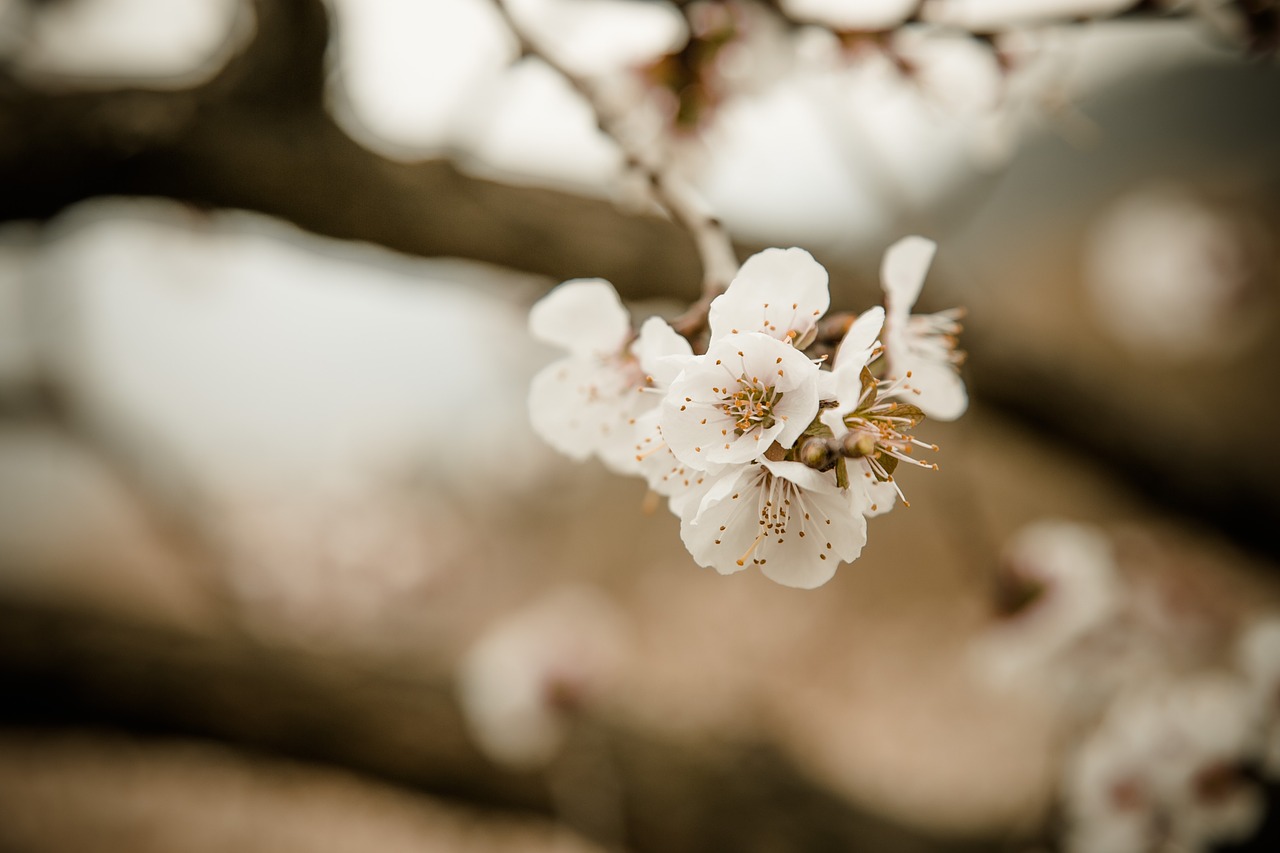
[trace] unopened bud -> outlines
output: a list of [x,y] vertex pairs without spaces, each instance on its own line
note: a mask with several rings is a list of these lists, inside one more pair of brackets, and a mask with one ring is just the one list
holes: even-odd
[[863,432],[850,432],[845,434],[841,440],[840,452],[845,456],[852,458],[858,458],[872,455],[875,449],[875,439],[870,435]]
[[811,438],[800,447],[798,456],[800,461],[807,466],[824,472],[834,466],[837,456],[827,441],[821,438]]

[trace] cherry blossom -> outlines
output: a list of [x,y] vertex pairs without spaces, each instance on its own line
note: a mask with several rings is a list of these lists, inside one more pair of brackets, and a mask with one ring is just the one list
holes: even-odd
[[1248,683],[1254,708],[1254,716],[1259,733],[1262,770],[1270,779],[1280,778],[1280,617],[1273,615],[1250,624],[1242,633],[1237,652],[1238,664]]
[[910,385],[917,393],[916,403],[928,416],[943,420],[954,420],[966,411],[968,400],[964,385],[956,369],[960,357],[955,348],[960,312],[954,310],[928,315],[911,315],[936,249],[936,243],[925,238],[913,236],[897,241],[886,253],[882,264],[881,277],[886,300],[885,342],[889,376],[903,378],[910,374]]
[[636,420],[635,448],[641,476],[645,478],[652,491],[667,498],[670,511],[677,516],[681,516],[688,501],[697,501],[709,486],[709,482],[724,469],[724,465],[709,464],[700,469],[681,462],[674,454],[663,438],[660,422],[662,411],[658,408],[645,413]]
[[818,413],[818,367],[798,350],[780,340],[758,332],[733,333],[712,344],[705,355],[676,379],[664,400],[660,425],[663,437],[679,462],[700,469],[712,464],[745,463],[761,457],[775,441],[783,448],[790,448]]
[[628,645],[624,617],[611,600],[592,587],[569,585],[555,589],[520,610],[496,622],[463,656],[457,674],[459,697],[466,724],[478,746],[493,761],[512,768],[525,769],[543,766],[557,755],[568,732],[573,712],[594,702],[612,684],[626,657]]
[[698,564],[728,575],[754,565],[776,583],[809,590],[830,581],[839,563],[856,560],[866,540],[866,522],[857,492],[837,487],[833,477],[796,462],[765,462],[730,468],[713,481],[698,503],[687,507],[680,526],[683,541]]
[[[877,306],[861,314],[850,327],[837,350],[832,371],[822,374],[831,378],[825,382],[823,399],[834,401],[836,405],[823,409],[820,419],[831,431],[834,438],[839,439],[852,435],[848,441],[855,443],[864,436],[874,444],[882,435],[869,421],[855,421],[856,431],[852,431],[844,419],[867,401],[867,387],[863,382],[863,372],[880,349],[879,335],[883,328],[884,310]],[[896,486],[888,479],[877,477],[869,454],[847,460],[849,488],[860,492],[865,514],[870,517],[888,512],[893,507],[897,493]]]
[[601,279],[570,280],[558,286],[532,307],[528,324],[533,337],[569,351],[567,356],[545,367],[532,380],[528,408],[533,429],[555,449],[578,461],[596,454],[611,468],[623,474],[636,471],[628,426],[642,400],[636,391],[645,381],[639,361],[626,349],[632,334],[629,315],[611,284]]
[[[847,328],[829,370],[817,355],[831,346],[829,330],[820,342],[818,323],[830,306],[826,270],[802,249],[768,249],[746,260],[725,291],[707,304],[708,349],[696,356],[689,341],[663,320],[650,317],[633,338],[627,313],[610,284],[599,280],[567,281],[536,305],[529,324],[537,337],[568,350],[568,355],[538,374],[529,403],[535,428],[558,448],[579,459],[596,454],[617,472],[640,475],[681,521],[682,538],[697,563],[727,574],[753,566],[783,585],[813,589],[831,579],[838,563],[856,560],[866,539],[866,519],[891,510],[902,493],[892,475],[900,463],[937,468],[912,456],[916,449],[938,450],[910,435],[926,414],[914,403],[921,394],[910,371],[883,376],[894,346],[914,357],[940,346],[908,313],[930,259],[886,259],[886,283],[895,284],[914,274],[914,288],[889,287],[889,306],[831,319],[830,329]],[[957,384],[948,349],[943,354],[946,369]],[[897,318],[897,337],[886,320]]]
[[1263,812],[1260,792],[1237,771],[1249,759],[1250,737],[1247,692],[1240,681],[1215,672],[1177,681],[1139,684],[1113,704],[1102,723],[1071,761],[1067,781],[1067,813],[1070,824],[1066,848],[1073,853],[1126,853],[1133,850],[1207,850],[1217,843],[1245,838],[1256,828]]
[[827,271],[806,251],[799,248],[780,249],[774,248],[757,253],[744,263],[726,291],[711,303],[709,321],[713,342],[727,335],[754,332],[789,341],[802,348],[812,340],[818,319],[827,311],[830,303]]
[[536,338],[568,350],[570,355],[548,366],[533,378],[529,402],[531,421],[536,432],[559,451],[580,461],[596,454],[610,469],[623,474],[640,474],[634,447],[636,417],[659,404],[657,395],[636,393],[644,389],[659,390],[670,384],[693,354],[688,342],[657,316],[645,321],[633,343],[629,315],[611,285],[601,279],[566,281],[532,307],[529,329]]

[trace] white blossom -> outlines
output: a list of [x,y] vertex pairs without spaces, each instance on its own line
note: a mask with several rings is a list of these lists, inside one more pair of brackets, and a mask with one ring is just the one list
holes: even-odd
[[818,367],[791,345],[757,331],[729,335],[713,343],[707,352],[677,378],[664,398],[660,423],[662,436],[678,460],[697,469],[716,464],[749,462],[762,456],[774,442],[788,449],[811,423],[818,410]]
[[[842,438],[851,431],[844,418],[865,402],[863,372],[880,348],[878,337],[882,330],[885,316],[883,308],[876,306],[863,313],[851,324],[836,353],[831,371],[825,374],[823,400],[835,401],[835,405],[823,409],[819,419],[831,430],[834,438]],[[893,483],[876,476],[868,456],[846,459],[850,489],[860,492],[860,501],[867,516],[872,517],[889,511],[894,505],[898,490]],[[857,431],[876,441],[880,436],[879,432],[868,424]]]
[[651,490],[667,498],[670,511],[677,516],[682,516],[688,501],[698,501],[712,479],[724,469],[724,465],[708,464],[700,469],[681,462],[674,454],[664,440],[659,422],[662,412],[660,408],[645,413],[637,418],[635,450],[641,476],[645,478]]
[[812,341],[818,319],[827,311],[830,303],[827,271],[806,251],[799,248],[779,249],[772,247],[754,255],[744,263],[726,291],[711,303],[709,320],[712,342],[733,334],[755,332],[791,342],[801,349]]
[[1259,237],[1258,224],[1246,215],[1215,207],[1177,185],[1156,184],[1128,192],[1107,207],[1088,232],[1084,259],[1084,280],[1096,320],[1112,340],[1137,356],[1189,363],[1210,359],[1223,361],[1255,342],[1267,327],[1265,312],[1255,310],[1259,305],[1258,269],[1265,267],[1267,242]]
[[466,723],[479,748],[492,760],[515,769],[543,766],[559,752],[573,711],[598,699],[616,677],[626,658],[627,642],[623,616],[606,596],[589,587],[567,586],[556,589],[492,626],[464,655],[458,671],[459,698]]
[[1108,659],[1100,660],[1090,655],[1102,635],[1122,613],[1126,599],[1120,581],[1111,542],[1101,530],[1088,525],[1047,518],[1022,528],[1007,544],[1001,559],[1002,571],[1000,579],[1010,613],[984,637],[975,650],[982,670],[1000,684],[1026,678],[1055,678],[1062,692],[1074,703],[1089,704],[1095,691],[1115,686],[1105,677],[1109,663],[1115,663],[1115,649],[1105,649]]
[[611,284],[601,279],[570,280],[558,286],[532,307],[528,324],[533,337],[569,351],[567,356],[543,368],[532,380],[528,408],[533,429],[558,451],[580,461],[597,454],[610,467],[624,474],[635,470],[628,425],[641,401],[636,389],[643,385],[643,369],[626,347],[632,335],[629,315]]
[[1253,705],[1253,713],[1261,742],[1259,746],[1263,772],[1272,779],[1280,778],[1280,617],[1272,616],[1254,622],[1242,632],[1237,653],[1239,666],[1248,683]]
[[954,310],[928,315],[914,315],[910,313],[918,297],[936,249],[936,243],[925,238],[913,236],[900,240],[887,250],[882,264],[881,277],[886,300],[885,341],[889,375],[897,379],[909,376],[911,388],[918,392],[915,402],[928,416],[943,420],[955,420],[967,409],[968,400],[964,385],[956,369],[959,357],[955,349],[959,312]]
[[914,13],[920,0],[827,0],[782,0],[782,8],[791,16],[799,20],[811,21],[843,30],[864,31],[887,30],[899,26]]
[[1100,725],[1069,763],[1066,787],[1068,828],[1067,849],[1071,853],[1124,853],[1160,849],[1187,851],[1208,850],[1213,844],[1245,838],[1255,829],[1263,811],[1260,793],[1237,772],[1248,759],[1251,735],[1246,692],[1241,682],[1220,673],[1207,673],[1177,681],[1140,684],[1115,702]]
[[1008,28],[1071,18],[1104,17],[1118,13],[1132,6],[1134,0],[925,0],[922,14],[926,21],[978,31]]
[[579,461],[595,454],[616,473],[640,474],[635,451],[635,426],[638,415],[657,406],[661,396],[638,392],[664,390],[693,356],[689,343],[660,318],[650,317],[633,341],[629,315],[611,285],[601,279],[566,281],[533,306],[530,315],[530,331],[536,338],[570,351],[568,356],[544,368],[532,381],[529,403],[531,422],[536,432],[559,451]]
[[770,579],[787,586],[810,589],[830,581],[839,563],[856,560],[866,540],[866,522],[855,491],[839,488],[832,477],[796,462],[765,462],[730,468],[713,481],[696,506],[688,506],[682,519],[681,534],[686,546],[698,564],[727,575],[755,565]]

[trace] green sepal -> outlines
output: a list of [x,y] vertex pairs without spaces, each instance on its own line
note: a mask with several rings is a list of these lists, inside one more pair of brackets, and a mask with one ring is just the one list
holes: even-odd
[[926,419],[925,413],[918,407],[914,405],[906,403],[898,403],[886,413],[890,416],[900,418],[908,418],[910,422],[910,428],[913,429]]

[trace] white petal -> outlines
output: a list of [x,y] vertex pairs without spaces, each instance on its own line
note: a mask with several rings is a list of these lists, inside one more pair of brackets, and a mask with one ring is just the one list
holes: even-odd
[[909,236],[898,241],[886,251],[881,268],[882,286],[885,292],[891,318],[895,320],[899,313],[907,313],[916,302],[936,250],[936,243],[923,237]]
[[859,556],[866,539],[866,520],[851,492],[837,488],[830,474],[822,474],[799,463],[766,461],[765,465],[774,475],[797,485],[789,491],[791,515],[785,536],[771,536],[759,546],[762,573],[778,584],[811,590],[829,581],[840,562],[851,562]]
[[656,408],[637,417],[635,427],[635,441],[633,452],[639,466],[639,471],[653,491],[669,498],[669,508],[674,515],[682,516],[684,508],[691,501],[697,502],[709,486],[710,481],[722,470],[722,466],[708,466],[710,470],[697,470],[683,464],[672,454],[663,437],[659,425],[660,410]]
[[702,470],[713,463],[740,462],[747,460],[726,457],[739,437],[734,434],[735,420],[722,411],[717,403],[718,395],[711,394],[710,387],[724,380],[723,371],[700,366],[680,375],[670,388],[661,405],[660,427],[663,437],[673,453],[682,463]]
[[885,319],[885,310],[878,305],[861,314],[851,326],[842,341],[835,357],[834,363],[837,367],[843,366],[845,362],[851,362],[851,366],[860,373],[861,369],[868,361],[883,327]]
[[651,317],[642,324],[638,337],[631,350],[638,360],[646,376],[651,377],[655,386],[659,388],[669,387],[682,370],[690,366],[694,358],[690,343],[660,317]]
[[843,420],[843,414],[837,409],[828,408],[822,411],[818,419],[831,430],[834,437],[838,439],[849,431]]
[[782,7],[792,18],[819,23],[840,30],[856,30],[865,31],[894,29],[911,15],[919,4],[917,0],[825,0],[783,0]]
[[711,342],[735,332],[762,332],[778,339],[786,339],[790,331],[797,338],[804,338],[830,305],[827,271],[806,251],[798,248],[782,249],[766,249],[748,259],[726,291],[712,302],[709,314]]
[[534,376],[530,386],[529,411],[532,428],[551,446],[574,459],[583,460],[596,453],[609,441],[625,438],[639,394],[621,371],[595,361],[571,356],[553,363]]
[[849,489],[855,496],[855,502],[861,509],[864,516],[868,518],[875,517],[889,512],[894,506],[898,494],[894,484],[876,479],[865,459],[847,461],[847,472],[850,484]]
[[968,399],[964,382],[951,364],[928,360],[912,365],[909,383],[921,392],[912,399],[928,417],[949,422],[958,418],[967,410]]
[[763,476],[763,469],[753,465],[727,468],[709,487],[699,503],[687,505],[681,519],[681,537],[689,552],[700,566],[713,568],[721,574],[731,574],[742,570],[751,564],[748,559],[738,564],[738,557],[747,552],[757,535],[756,510],[760,493],[759,482]]
[[850,492],[838,488],[830,477],[798,463],[768,462],[735,472],[732,468],[711,486],[695,513],[687,510],[682,522],[682,538],[697,562],[727,575],[753,565],[779,584],[810,589],[829,580],[839,563],[857,558],[865,541],[866,523]]
[[612,355],[619,352],[631,333],[629,315],[612,285],[603,279],[575,279],[560,284],[531,307],[529,318],[529,328],[532,335],[539,340],[563,348],[576,355]]
[[[660,423],[663,435],[675,456],[687,465],[704,470],[709,464],[742,464],[762,456],[774,440],[789,448],[810,424],[818,409],[818,368],[801,353],[789,345],[764,335],[748,333],[725,338],[714,344],[696,365],[676,378],[663,401]],[[739,379],[743,377],[774,389],[781,395],[773,409],[774,424],[767,428],[757,426],[739,435],[735,431],[736,419],[724,410],[732,392],[740,388]]]

